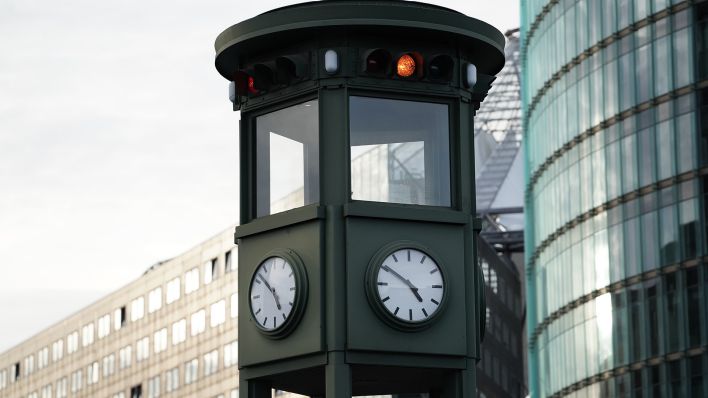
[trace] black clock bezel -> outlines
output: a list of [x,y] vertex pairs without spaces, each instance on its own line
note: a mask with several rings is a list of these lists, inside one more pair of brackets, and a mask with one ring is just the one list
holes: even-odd
[[[379,318],[389,326],[400,331],[409,332],[419,331],[428,328],[434,324],[435,322],[445,310],[449,295],[449,287],[446,268],[444,264],[440,261],[440,257],[433,252],[430,248],[418,242],[407,240],[399,240],[387,244],[380,248],[372,257],[368,264],[365,279],[365,291],[370,305]],[[377,284],[377,277],[384,260],[390,255],[395,252],[403,249],[414,249],[424,253],[436,263],[440,271],[443,282],[443,297],[436,311],[430,315],[427,319],[420,321],[406,321],[395,316],[384,305],[378,291]]]
[[[251,321],[262,334],[271,339],[280,339],[285,337],[291,333],[299,323],[303,316],[306,305],[308,294],[308,280],[306,270],[303,262],[296,252],[290,249],[274,249],[266,254],[258,263],[253,272],[249,282],[248,301],[249,312]],[[264,262],[274,257],[278,257],[284,259],[292,266],[295,279],[296,287],[293,308],[284,323],[274,329],[265,329],[257,320],[253,311],[251,290],[253,285],[253,280],[261,266]]]

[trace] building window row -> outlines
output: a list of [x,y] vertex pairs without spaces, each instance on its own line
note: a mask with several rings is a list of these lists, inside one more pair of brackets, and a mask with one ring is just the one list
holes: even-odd
[[[63,359],[66,350],[66,354],[73,354],[83,347],[87,347],[93,344],[96,338],[103,339],[111,333],[111,327],[115,332],[125,326],[127,319],[126,306],[115,309],[112,320],[110,313],[99,317],[96,323],[91,322],[66,336],[66,348],[64,339],[57,340],[51,344],[51,360],[55,363]],[[0,390],[19,379],[21,375],[26,377],[38,370],[49,366],[49,346],[40,349],[36,354],[29,355],[23,359],[22,363],[18,362],[11,366],[10,372],[3,370],[0,374]],[[220,300],[210,306],[210,327],[216,327],[224,323],[226,318],[226,300]],[[144,295],[132,300],[130,304],[130,321],[137,321],[144,318],[146,309]],[[206,310],[202,309],[191,316],[191,335],[198,335],[206,330]],[[199,268],[193,268],[185,274],[185,295],[200,289]],[[178,300],[181,294],[180,277],[176,277],[167,283],[165,303],[170,304]],[[157,287],[148,293],[147,312],[152,313],[162,308],[162,287]],[[214,258],[204,263],[204,284],[211,283],[219,273],[219,258]],[[186,318],[172,324],[173,338],[173,346],[186,340]],[[155,353],[161,352],[167,349],[167,328],[164,328],[153,335]],[[136,343],[136,360],[140,361],[149,357],[149,338],[145,337]],[[120,369],[130,366],[131,356],[131,349],[129,345],[119,351],[119,365]],[[235,248],[225,253],[223,273],[231,272],[236,268],[233,264]],[[236,317],[238,313],[236,293],[231,298],[231,318]],[[72,375],[72,388],[81,375],[79,370]],[[113,355],[111,360],[116,361]],[[104,360],[109,360],[107,356]]]
[[650,186],[660,181],[695,170],[698,166],[696,142],[698,129],[695,122],[695,94],[691,93],[660,104],[628,117],[599,131],[575,145],[556,159],[540,174],[530,190],[537,211],[547,204],[557,209],[533,224],[535,239],[534,247],[542,247],[545,239],[576,218],[613,200]]
[[[695,347],[705,346],[708,342],[708,332],[705,325],[708,304],[704,300],[708,283],[708,265],[696,266],[647,279],[596,297],[559,315],[543,329],[535,340],[538,352],[540,375],[552,393],[567,386],[619,367],[628,366],[638,362],[653,362],[658,358],[670,357],[672,353],[688,351]],[[553,365],[572,361],[574,367],[564,368]]]
[[[525,94],[528,104],[532,103],[532,99],[557,72],[566,69],[572,68],[579,54],[596,51],[594,46],[607,44],[614,37],[623,38],[638,31],[643,35],[647,35],[641,30],[653,25],[657,25],[657,35],[669,30],[678,30],[690,24],[691,20],[686,1],[682,0],[683,6],[675,8],[669,13],[663,13],[651,18],[645,12],[640,20],[632,21],[626,20],[615,27],[617,13],[615,9],[616,0],[577,1],[570,7],[553,7],[549,15],[541,21],[532,38],[526,40],[523,50],[527,55],[525,65],[528,75],[528,89]],[[654,13],[665,10],[667,3],[660,7],[655,7]],[[642,22],[631,29],[623,29],[635,22]],[[628,0],[620,2],[626,4]],[[604,29],[600,30],[601,25]]]
[[[527,132],[531,138],[528,143],[528,168],[533,174],[557,150],[583,133],[624,112],[633,108],[638,104],[649,103],[657,98],[689,86],[694,81],[693,56],[690,47],[693,37],[693,27],[687,26],[670,32],[657,21],[603,48],[572,68],[546,89],[526,111]],[[636,81],[637,74],[653,84],[641,84]],[[536,139],[535,132],[543,136]]]
[[[69,390],[73,394],[80,392],[84,385],[84,369],[86,386],[91,386],[100,382],[101,369],[104,380],[115,373],[116,354],[109,354],[100,361],[92,362],[83,369],[79,369],[73,372],[67,377],[60,378],[55,384],[55,390],[52,390],[52,384],[45,385],[39,392],[35,392],[27,397],[52,397],[52,391],[56,392],[56,398],[67,398]],[[201,365],[202,372],[200,376],[200,362],[198,357],[184,363],[182,372],[184,385],[188,385],[197,381],[201,376],[206,377],[219,372],[219,349],[215,349],[202,356]],[[159,374],[147,380],[147,391],[148,397],[159,397],[161,393],[161,381],[165,381],[164,392],[169,393],[177,390],[180,386],[180,367],[175,367],[165,372],[163,379]],[[223,346],[223,369],[238,365],[238,341],[233,341]],[[126,346],[119,350],[118,356],[120,370],[129,367],[131,359],[131,346]],[[137,353],[145,353],[149,348],[148,338],[142,338],[136,344]],[[2,370],[0,374],[0,389],[7,387],[7,370]],[[125,396],[125,392],[118,392],[112,396]],[[167,328],[163,328],[159,333],[166,332]],[[158,341],[164,338],[159,336]]]

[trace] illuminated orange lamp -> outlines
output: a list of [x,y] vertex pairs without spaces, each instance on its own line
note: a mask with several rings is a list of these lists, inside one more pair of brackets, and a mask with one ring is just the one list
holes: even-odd
[[415,61],[412,56],[408,54],[405,54],[399,58],[397,64],[397,74],[401,77],[409,77],[414,74],[416,69],[416,65]]

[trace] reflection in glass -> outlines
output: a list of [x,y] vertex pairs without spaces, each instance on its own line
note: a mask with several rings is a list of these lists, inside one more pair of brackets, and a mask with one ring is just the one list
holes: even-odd
[[384,202],[440,206],[450,206],[450,178],[448,105],[442,104],[360,97],[350,97],[350,108],[351,182],[351,199]]
[[257,142],[257,215],[259,217],[318,202],[319,198],[319,159],[318,136],[318,102],[313,100],[260,116],[256,118]]

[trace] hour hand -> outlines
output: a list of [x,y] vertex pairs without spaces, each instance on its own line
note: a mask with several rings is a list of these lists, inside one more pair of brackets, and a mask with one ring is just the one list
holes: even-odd
[[423,300],[421,296],[420,296],[418,292],[418,288],[410,282],[410,280],[405,278],[395,271],[386,265],[383,265],[383,269],[391,273],[406,284],[411,290],[419,302],[423,302]]
[[415,288],[409,280],[408,282],[410,287],[414,295],[415,295],[419,302],[423,302],[423,300],[421,296],[419,295],[418,290],[416,287]]

